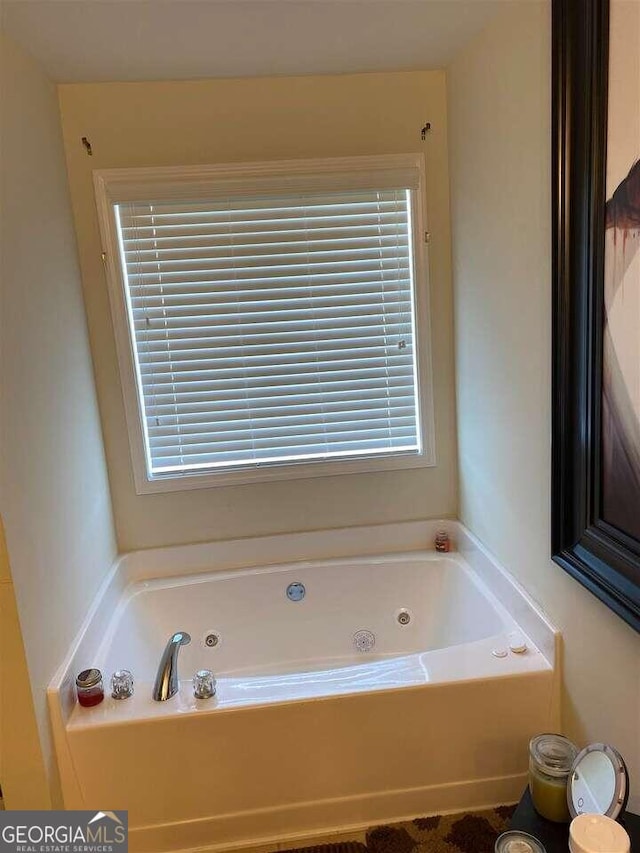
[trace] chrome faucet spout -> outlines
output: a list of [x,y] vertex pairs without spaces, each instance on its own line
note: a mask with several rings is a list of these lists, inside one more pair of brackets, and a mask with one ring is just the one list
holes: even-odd
[[153,700],[158,701],[166,701],[178,692],[179,687],[178,670],[178,654],[180,647],[191,643],[191,638],[188,633],[180,631],[173,634],[165,648],[160,662],[153,689]]

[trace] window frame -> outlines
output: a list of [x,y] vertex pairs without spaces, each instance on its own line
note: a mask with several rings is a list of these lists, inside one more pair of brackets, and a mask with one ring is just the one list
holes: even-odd
[[[105,269],[136,493],[145,494],[208,488],[236,484],[431,467],[436,465],[434,426],[428,261],[426,254],[426,204],[424,155],[420,154],[402,154],[174,167],[141,167],[94,170],[93,178]],[[341,459],[279,463],[258,463],[250,468],[217,470],[188,474],[177,473],[150,477],[147,470],[142,390],[136,367],[135,342],[129,327],[125,276],[120,263],[120,251],[114,205],[134,201],[210,198],[232,194],[236,196],[255,196],[257,192],[345,190],[377,187],[381,180],[380,189],[407,184],[411,189],[411,215],[413,243],[415,346],[417,382],[417,408],[420,427],[421,452],[401,451],[383,456],[360,456],[356,459]]]

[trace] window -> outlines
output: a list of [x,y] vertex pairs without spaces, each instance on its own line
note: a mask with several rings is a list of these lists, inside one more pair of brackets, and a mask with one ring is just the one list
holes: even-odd
[[432,463],[433,440],[428,363],[427,323],[418,321],[427,304],[416,296],[426,285],[421,257],[423,181],[421,159],[414,155],[219,167],[97,171],[95,179],[136,484],[139,492],[208,486],[220,483],[414,466]]

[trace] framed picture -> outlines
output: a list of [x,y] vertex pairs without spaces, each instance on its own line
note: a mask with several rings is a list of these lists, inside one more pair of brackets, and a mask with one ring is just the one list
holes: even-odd
[[554,350],[552,512],[552,558],[633,627],[640,632],[640,2],[632,0],[553,0],[553,90]]

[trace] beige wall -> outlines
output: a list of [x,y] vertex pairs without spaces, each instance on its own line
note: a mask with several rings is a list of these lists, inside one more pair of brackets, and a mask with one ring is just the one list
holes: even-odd
[[50,787],[39,736],[33,698],[20,626],[2,522],[0,517],[0,777],[5,808],[18,809],[49,808],[51,803]]
[[[55,85],[49,82],[35,63],[3,35],[1,43],[1,246],[0,343],[2,359],[0,425],[0,509],[4,518],[14,585],[41,741],[46,763],[50,761],[49,729],[45,701],[45,686],[63,657],[101,580],[116,554],[107,478],[94,387],[70,207]],[[27,725],[6,733],[11,738],[27,737]]]
[[611,742],[621,750],[630,766],[634,810],[640,809],[640,637],[550,560],[550,364],[551,340],[550,5],[533,1],[506,4],[503,13],[453,62],[449,93],[457,384],[461,519],[519,579],[562,630],[565,640],[563,722],[566,732],[580,744],[594,740]]
[[[452,337],[445,78],[442,72],[407,73],[128,84],[62,85],[59,90],[71,190],[120,548],[127,549],[278,532],[455,515],[456,507]],[[430,257],[436,428],[437,468],[245,485],[137,497],[133,485],[126,428],[92,187],[92,169],[147,165],[168,165],[407,152],[426,151],[428,209],[433,240]],[[426,144],[420,141],[420,130],[427,119],[434,126]],[[93,147],[93,156],[88,158],[80,140],[87,135]]]

